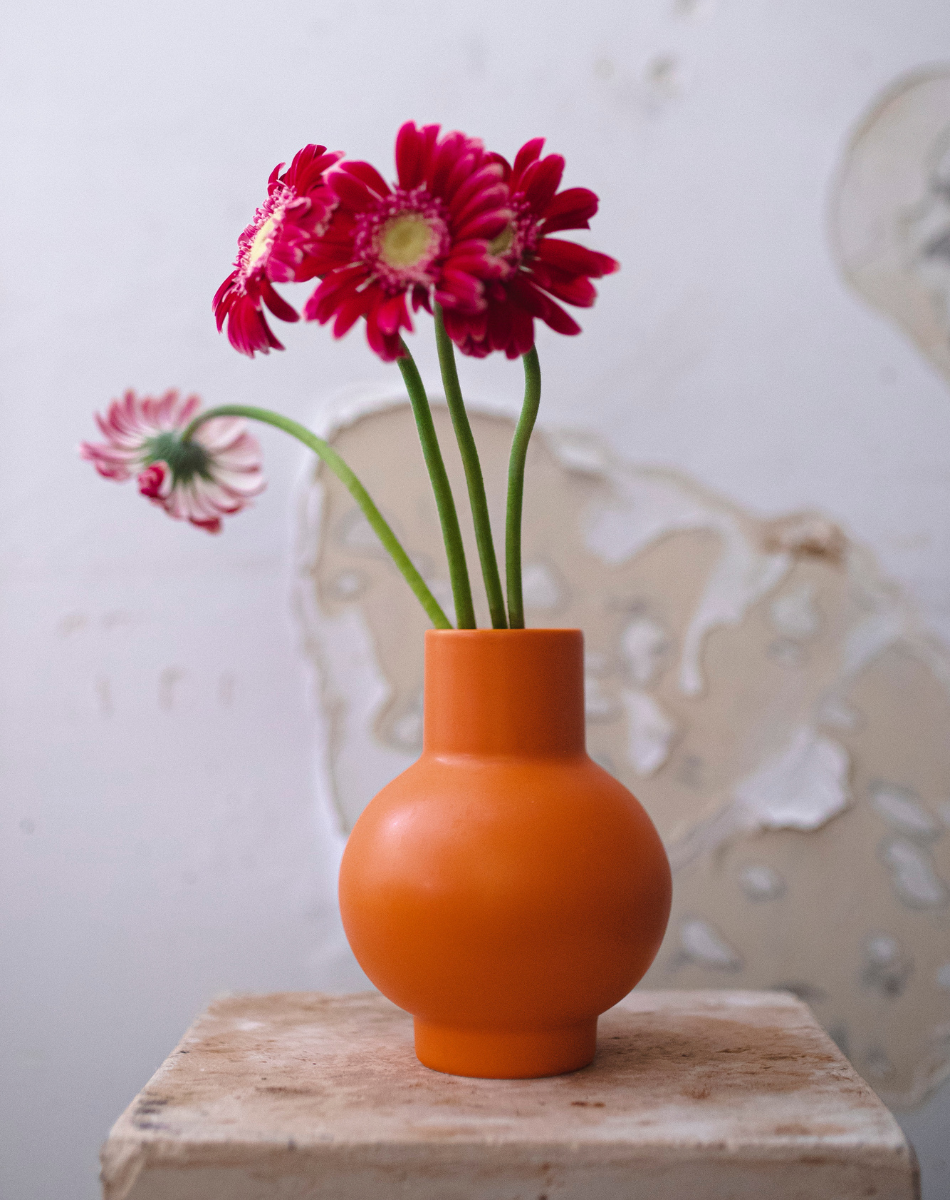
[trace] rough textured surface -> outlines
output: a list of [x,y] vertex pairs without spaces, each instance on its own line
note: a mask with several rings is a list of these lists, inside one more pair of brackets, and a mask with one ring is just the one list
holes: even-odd
[[639,992],[601,1018],[598,1056],[590,1067],[567,1076],[531,1081],[471,1080],[430,1072],[413,1057],[411,1019],[374,992],[341,997],[302,993],[225,998],[210,1007],[115,1125],[102,1154],[104,1200],[355,1200],[396,1197],[442,1200],[679,1200],[683,1197],[788,1200],[868,1198],[910,1200],[917,1195],[915,1163],[898,1125],[818,1026],[807,1007],[790,995],[746,992]]

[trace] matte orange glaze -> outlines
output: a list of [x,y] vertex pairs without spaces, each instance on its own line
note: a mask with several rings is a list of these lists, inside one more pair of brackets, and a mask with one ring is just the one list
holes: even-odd
[[597,1016],[622,998],[641,979],[658,950],[669,917],[672,878],[663,845],[648,815],[629,791],[587,756],[584,737],[583,638],[579,630],[433,630],[426,633],[424,748],[420,759],[370,801],[350,835],[340,870],[340,906],[347,937],[362,968],[381,992],[414,1016],[417,1056],[428,1067],[459,1075],[514,1079],[555,1074],[583,1067],[594,1058]]

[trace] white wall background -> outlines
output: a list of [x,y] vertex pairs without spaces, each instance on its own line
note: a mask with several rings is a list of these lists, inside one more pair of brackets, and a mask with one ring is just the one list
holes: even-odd
[[[463,128],[508,154],[538,132],[569,159],[566,183],[593,186],[604,202],[590,243],[623,260],[577,340],[541,336],[548,413],[562,423],[589,425],[635,460],[671,464],[765,514],[818,506],[876,551],[888,571],[914,594],[934,627],[950,640],[950,390],[914,349],[842,286],[825,229],[829,182],[849,130],[878,92],[904,71],[950,57],[946,0],[868,0],[860,5],[742,0],[483,1],[478,7],[413,1],[165,0],[161,5],[35,0],[6,12],[0,62],[2,146],[2,410],[3,718],[0,1198],[8,1200],[88,1200],[97,1195],[96,1152],[111,1122],[159,1063],[194,1013],[218,991],[361,986],[334,916],[336,838],[313,793],[316,716],[289,603],[294,482],[304,459],[294,444],[264,431],[270,491],[218,539],[175,523],[76,459],[75,444],[94,433],[90,414],[125,388],[197,390],[208,403],[257,402],[309,420],[346,384],[392,378],[355,333],[341,344],[317,327],[280,327],[288,352],[248,362],[215,333],[209,305],[274,164],[314,139],[390,170],[394,130],[407,117]],[[934,1197],[950,1195],[945,1135],[950,1104],[947,1090],[912,1118]],[[483,396],[518,390],[518,364],[471,364],[464,372]],[[418,356],[432,371],[435,354],[422,338]]]

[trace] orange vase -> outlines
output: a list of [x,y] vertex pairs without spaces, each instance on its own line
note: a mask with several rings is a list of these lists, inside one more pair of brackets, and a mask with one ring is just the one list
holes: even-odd
[[340,904],[346,934],[360,965],[382,993],[414,1016],[416,1054],[424,1065],[451,1074],[497,1078],[522,1078],[558,1074],[586,1066],[595,1055],[597,1016],[628,993],[648,969],[662,941],[671,906],[671,874],[662,843],[647,814],[629,791],[588,757],[585,748],[582,633],[578,630],[433,630],[426,633],[424,747],[421,758],[380,792],[363,811],[348,840],[340,872]]

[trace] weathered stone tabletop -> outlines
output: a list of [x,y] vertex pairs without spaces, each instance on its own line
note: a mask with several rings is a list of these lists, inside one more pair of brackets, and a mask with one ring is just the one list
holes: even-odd
[[784,992],[636,992],[600,1019],[599,1052],[592,1066],[566,1076],[538,1080],[492,1081],[442,1075],[422,1067],[413,1056],[411,1019],[374,992],[340,997],[302,993],[225,998],[210,1006],[113,1128],[102,1153],[105,1200],[618,1200],[868,1200],[909,1200],[918,1195],[914,1157],[895,1121],[818,1026],[807,1007]]

